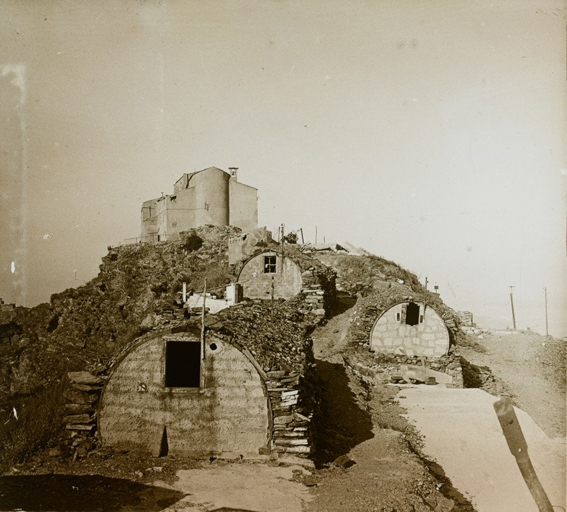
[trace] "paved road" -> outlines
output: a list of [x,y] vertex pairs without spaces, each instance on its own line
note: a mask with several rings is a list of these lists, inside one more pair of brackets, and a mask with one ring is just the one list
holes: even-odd
[[[539,512],[537,507],[509,450],[493,407],[497,398],[479,389],[448,389],[437,386],[415,386],[402,389],[398,395],[401,405],[407,408],[407,417],[417,428],[425,438],[424,454],[441,465],[454,487],[470,499],[479,512]],[[528,451],[538,476],[556,511],[565,510],[566,506],[565,492],[566,480],[565,466],[566,462],[566,448],[565,439],[549,439],[533,420],[523,411],[515,409],[528,445]]]

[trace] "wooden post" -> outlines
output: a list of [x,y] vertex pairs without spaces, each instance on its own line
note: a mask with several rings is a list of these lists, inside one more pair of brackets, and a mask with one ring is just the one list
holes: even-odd
[[513,296],[513,290],[514,286],[509,286],[510,290],[511,288],[510,296],[512,313],[513,323],[513,327],[515,331],[516,329],[516,321],[514,309]]
[[547,289],[545,286],[544,290],[545,298],[545,310],[546,330],[546,336],[549,336],[548,323],[548,306],[547,293]]
[[300,228],[302,243],[303,244],[305,244],[304,239],[303,229],[301,228]]
[[527,444],[516,415],[510,397],[503,397],[493,404],[495,410],[510,451],[515,458],[522,475],[538,507],[540,512],[553,512],[553,507],[550,502],[548,497],[539,480],[529,457]]
[[204,282],[203,301],[202,309],[201,336],[201,359],[204,360],[205,358],[205,307],[207,288],[207,279],[206,277]]

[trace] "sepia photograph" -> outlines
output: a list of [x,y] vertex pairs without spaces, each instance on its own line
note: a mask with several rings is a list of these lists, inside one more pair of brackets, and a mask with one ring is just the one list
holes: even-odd
[[567,109],[566,4],[558,0],[0,0],[0,511],[243,512],[566,512],[567,450],[566,352],[567,346]]

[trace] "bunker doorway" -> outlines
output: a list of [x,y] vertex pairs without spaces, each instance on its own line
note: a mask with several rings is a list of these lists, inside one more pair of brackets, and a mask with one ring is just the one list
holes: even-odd
[[419,321],[420,306],[415,303],[411,302],[407,304],[406,317],[406,324],[411,326],[418,325]]

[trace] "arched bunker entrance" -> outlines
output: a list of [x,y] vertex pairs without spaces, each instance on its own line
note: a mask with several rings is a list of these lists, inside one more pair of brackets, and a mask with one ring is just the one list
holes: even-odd
[[391,306],[379,316],[373,326],[370,336],[370,347],[372,351],[389,354],[411,356],[440,357],[447,354],[450,346],[450,337],[448,329],[444,321],[434,309],[428,305],[411,301],[405,301]]
[[103,444],[118,448],[135,449],[159,455],[172,454],[202,457],[212,455],[241,455],[252,458],[269,446],[269,413],[267,393],[261,377],[251,361],[237,348],[209,334],[203,350],[198,333],[162,334],[137,339],[116,364],[103,391],[99,412],[99,432]]

